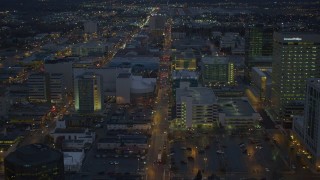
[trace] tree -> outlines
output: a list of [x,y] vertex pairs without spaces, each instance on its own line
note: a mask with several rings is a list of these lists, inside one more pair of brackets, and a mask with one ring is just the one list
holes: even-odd
[[198,172],[194,179],[195,180],[202,180],[202,174],[200,170],[198,170]]

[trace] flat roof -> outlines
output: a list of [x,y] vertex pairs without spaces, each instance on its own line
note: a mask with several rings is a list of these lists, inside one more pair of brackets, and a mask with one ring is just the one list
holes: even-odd
[[208,57],[204,57],[201,59],[202,63],[207,64],[228,64],[229,62],[228,58],[223,56],[210,56]]
[[183,70],[174,70],[172,73],[172,78],[175,79],[198,79],[199,76],[197,72],[193,71]]
[[252,107],[247,98],[243,97],[244,98],[219,98],[218,103],[220,107],[219,109],[219,113],[225,113],[227,117],[228,116],[250,116],[254,113],[256,113],[256,112]]
[[14,163],[21,166],[30,165],[45,165],[52,162],[56,161],[58,162],[61,158],[62,160],[62,153],[57,150],[51,148],[46,145],[42,144],[31,144],[19,148],[15,151],[9,154],[6,158],[6,160],[12,163]]
[[304,32],[275,32],[274,35],[274,39],[275,41],[284,43],[289,42],[312,42],[319,43],[320,41],[320,34]]
[[119,73],[117,77],[118,78],[129,78],[131,75],[131,73]]
[[320,90],[320,78],[309,78],[311,79],[307,79],[307,83],[312,85],[314,87],[318,89],[319,92]]
[[60,128],[56,128],[54,132],[55,133],[85,133],[85,128],[65,128],[67,129]]
[[177,88],[176,91],[176,101],[177,103],[181,103],[181,97],[192,97],[193,104],[213,104],[217,102],[217,99],[212,89],[211,88],[201,87],[189,87],[187,88]]

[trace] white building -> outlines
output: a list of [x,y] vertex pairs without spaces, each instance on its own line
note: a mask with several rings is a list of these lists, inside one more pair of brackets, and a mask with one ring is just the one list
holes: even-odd
[[81,151],[71,151],[63,152],[64,160],[64,168],[65,172],[79,172],[81,169],[83,161],[85,157],[85,154],[83,150],[79,150]]
[[95,140],[95,136],[96,136],[95,132],[90,131],[86,128],[67,128],[64,120],[58,120],[60,121],[56,121],[56,127],[52,133],[51,132],[51,136],[54,138],[54,142],[56,142],[58,138],[62,138],[65,140],[83,140],[85,145],[87,143],[92,144]]
[[185,124],[187,128],[198,125],[207,125],[212,126],[217,120],[218,115],[217,108],[217,99],[212,90],[213,89],[202,87],[181,87],[176,89],[176,111],[177,117]]

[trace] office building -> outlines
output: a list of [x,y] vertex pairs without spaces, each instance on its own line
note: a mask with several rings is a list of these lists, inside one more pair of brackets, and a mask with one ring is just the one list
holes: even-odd
[[65,91],[70,93],[73,92],[73,71],[72,66],[73,68],[73,63],[80,59],[76,57],[68,57],[68,58],[53,60],[49,60],[45,61],[44,65],[45,71],[46,73],[53,74],[57,73],[63,75],[63,83],[65,87]]
[[210,57],[206,57],[202,58],[201,63],[202,80],[204,85],[208,87],[216,87],[232,85],[234,84],[234,64],[227,59],[227,57],[223,57],[214,56]]
[[50,101],[49,78],[49,74],[47,73],[36,73],[30,75],[27,81],[28,89],[28,100],[31,102],[48,102]]
[[273,53],[272,74],[272,106],[274,111],[274,115],[277,121],[281,121],[283,125],[288,124],[290,125],[292,121],[292,115],[295,115],[295,112],[302,112],[294,110],[297,109],[296,105],[293,106],[293,111],[291,111],[289,106],[293,103],[298,105],[303,103],[294,103],[297,102],[303,102],[305,99],[305,87],[307,78],[311,78],[320,77],[320,34],[300,33],[274,33]]
[[295,116],[293,124],[293,137],[298,139],[306,150],[302,157],[306,160],[311,164],[311,169],[318,171],[320,171],[320,139],[317,137],[320,137],[320,127],[319,129],[320,121],[320,78],[312,78],[307,80],[306,90],[306,94],[304,110],[304,116]]
[[4,179],[9,180],[37,179],[58,180],[64,180],[64,169],[63,154],[57,150],[51,148],[45,145],[41,144],[29,144],[31,145],[24,146],[19,148],[15,151],[11,153],[6,157],[4,162],[5,170],[5,175]]
[[196,71],[197,67],[197,63],[196,58],[192,50],[187,50],[189,51],[178,52],[180,53],[175,53],[173,56],[173,68],[176,70],[183,70]]
[[100,112],[102,108],[103,100],[102,78],[100,75],[92,73],[86,73],[82,75],[75,78],[74,85],[74,90],[75,110],[81,113],[93,113]]
[[256,67],[252,67],[251,80],[251,84],[250,88],[257,99],[258,99],[262,102],[267,101],[271,98],[271,86],[272,82],[271,77],[272,69],[270,68],[264,69]]
[[181,125],[188,128],[200,126],[213,126],[217,121],[218,116],[217,99],[212,90],[212,89],[204,87],[183,87],[176,89],[176,117],[179,121]]
[[50,86],[49,84],[50,92],[50,97],[51,103],[63,103],[66,98],[66,89],[64,83],[64,78],[63,74],[56,73],[52,73],[51,75],[50,73]]
[[245,71],[245,76],[248,81],[251,81],[251,77],[252,67],[265,68],[270,68],[272,65],[273,43],[273,33],[274,29],[273,26],[269,25],[261,24],[251,24],[246,27],[245,38],[246,42],[245,47],[245,61],[246,67]]

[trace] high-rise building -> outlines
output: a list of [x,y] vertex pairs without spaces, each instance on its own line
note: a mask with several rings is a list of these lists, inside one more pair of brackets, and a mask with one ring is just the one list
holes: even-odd
[[256,24],[258,25],[250,25],[246,28],[246,32],[245,36],[246,40],[246,56],[249,57],[248,62],[256,63],[251,58],[263,56],[272,56],[273,48],[273,31],[274,31],[272,26],[260,24]]
[[75,110],[79,112],[80,113],[91,113],[100,112],[102,108],[103,100],[102,78],[100,75],[92,73],[86,73],[82,75],[75,78],[74,82],[74,86]]
[[273,33],[274,29],[273,27],[269,25],[259,24],[254,24],[246,27],[245,40],[246,40],[245,47],[245,56],[246,72],[245,74],[248,79],[250,79],[251,68],[254,67],[261,67],[259,68],[271,67],[272,63],[273,43]]
[[293,129],[294,135],[298,137],[299,141],[301,141],[303,146],[306,150],[306,152],[308,157],[304,158],[311,162],[311,168],[320,171],[320,138],[319,140],[320,134],[320,78],[312,78],[307,80],[306,90],[306,94],[304,110],[304,116],[298,116],[294,118],[294,122]]
[[35,179],[61,180],[65,179],[64,178],[64,169],[63,154],[57,150],[51,148],[45,145],[41,144],[33,144],[25,146],[19,148],[15,151],[11,153],[6,157],[4,161],[5,171],[5,175],[4,179],[9,180]]
[[49,74],[47,73],[37,73],[35,74],[31,74],[28,79],[27,83],[28,87],[28,97],[29,101],[34,102],[46,102],[50,101],[49,90]]
[[[320,77],[320,34],[300,33],[274,33],[273,53],[272,74],[272,104],[276,119],[282,121],[283,124],[292,123],[291,117],[295,112],[290,110],[291,106],[293,102],[303,102],[305,99],[305,87],[307,78],[311,78]],[[292,108],[296,109],[296,105]]]
[[214,56],[212,57],[208,57],[202,58],[201,63],[202,61],[202,68],[201,68],[203,84],[208,87],[217,87],[225,85],[233,85],[234,83],[234,64],[231,62],[225,57],[222,57]]
[[63,88],[67,88],[65,90],[70,93],[73,92],[73,70],[72,68],[75,61],[79,60],[79,58],[75,57],[69,57],[67,58],[60,59],[54,60],[48,60],[44,62],[45,72],[46,72],[50,74],[56,73],[63,74],[63,84],[66,86]]
[[51,103],[63,103],[65,99],[65,95],[66,89],[64,83],[64,78],[63,74],[57,73],[54,73],[50,74],[50,97]]
[[306,144],[307,145],[309,150],[317,157],[319,165],[320,165],[320,139],[318,138],[320,134],[320,83],[320,79],[308,79],[307,85],[306,88],[306,95],[304,116],[305,120],[304,127],[304,136]]

